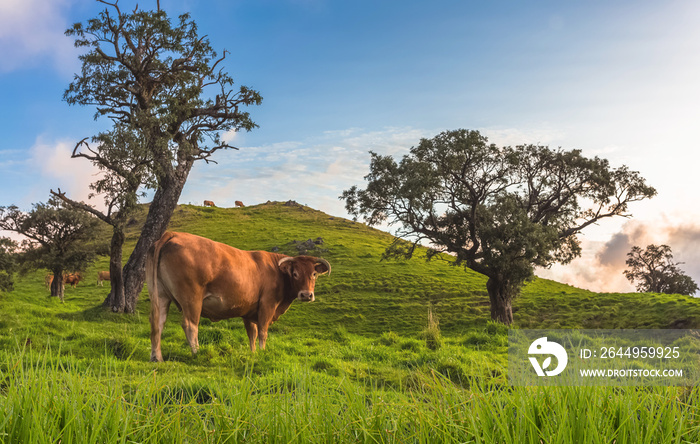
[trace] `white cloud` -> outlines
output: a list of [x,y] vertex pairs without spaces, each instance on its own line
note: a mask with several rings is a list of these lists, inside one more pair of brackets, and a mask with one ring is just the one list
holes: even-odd
[[243,201],[246,205],[272,201],[295,200],[336,216],[347,216],[343,202],[338,199],[342,191],[354,185],[362,185],[362,179],[369,170],[369,150],[382,154],[400,155],[419,142],[421,137],[430,137],[437,133],[411,128],[387,128],[376,131],[364,131],[358,127],[339,131],[329,131],[303,141],[286,141],[258,147],[241,147],[240,151],[224,151],[217,159],[218,165],[196,164],[180,201],[200,204],[205,199],[215,201],[218,206],[231,207],[237,199]]
[[[486,128],[480,131],[482,135],[487,136],[490,143],[502,146],[513,146],[530,144],[539,145],[550,145],[556,141],[561,139],[566,135],[563,131],[552,128],[549,124],[544,124],[537,128],[532,128],[528,130],[523,130],[515,128]],[[551,146],[553,149],[557,146]]]
[[[80,158],[72,159],[71,155],[74,147],[74,142],[63,141],[51,142],[45,142],[40,136],[30,150],[32,168],[35,172],[40,173],[43,179],[42,184],[49,183],[49,187],[55,191],[59,188],[67,193],[67,196],[74,200],[88,202],[89,186],[96,178],[99,173],[99,169],[86,159]],[[49,196],[49,189],[43,189],[44,196],[40,200],[45,201]],[[89,202],[101,208],[101,202]]]
[[[31,203],[46,202],[50,197],[49,189],[65,191],[68,197],[74,200],[86,202],[100,209],[104,208],[103,202],[99,199],[88,200],[89,191],[89,184],[94,181],[99,170],[86,159],[72,159],[71,156],[74,145],[74,141],[46,141],[40,136],[29,150],[29,155],[26,160],[15,162],[22,165],[22,169],[32,173],[33,179],[33,184],[25,189],[16,189],[15,203],[23,211],[31,211]],[[0,231],[0,235],[22,241],[23,237],[6,231]]]
[[9,238],[21,244],[22,242],[23,241],[27,239],[26,237],[16,232],[12,231],[0,230],[0,237],[4,237]]
[[53,61],[55,67],[65,74],[74,72],[77,65],[76,51],[73,47],[73,41],[64,35],[65,30],[70,26],[66,17],[69,0],[1,0],[0,5],[0,72],[8,72],[29,65],[41,63],[48,58]]
[[231,145],[233,141],[238,138],[239,134],[239,132],[235,130],[229,130],[221,136],[221,140],[226,143]]
[[546,270],[540,269],[535,273],[539,276],[598,292],[624,292],[635,291],[634,287],[622,274],[627,268],[626,264],[627,254],[634,245],[645,249],[649,244],[665,244],[671,247],[675,261],[684,263],[679,267],[697,282],[700,282],[700,225],[660,215],[656,220],[632,220],[625,223],[620,231],[611,236],[608,241],[594,241],[582,238],[583,255],[566,266],[556,265]]

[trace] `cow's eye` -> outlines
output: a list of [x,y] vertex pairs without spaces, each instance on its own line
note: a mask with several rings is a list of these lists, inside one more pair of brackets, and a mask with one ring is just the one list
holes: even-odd
[[293,272],[293,275],[295,279],[299,277],[298,273],[296,272],[297,271]]

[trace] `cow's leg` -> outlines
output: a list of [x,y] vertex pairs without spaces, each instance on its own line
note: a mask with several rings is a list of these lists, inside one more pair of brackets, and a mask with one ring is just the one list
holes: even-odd
[[258,335],[258,327],[256,323],[248,319],[244,319],[244,323],[249,340],[250,347],[251,351],[255,351],[256,347],[255,343]]
[[169,307],[171,302],[171,298],[159,295],[155,300],[151,300],[151,311],[150,315],[151,331],[151,342],[152,348],[150,360],[154,362],[162,362],[163,360],[161,350],[161,334],[165,324]]
[[[192,354],[196,354],[199,348],[198,339],[198,325],[201,314],[201,298],[195,298],[195,301],[188,305],[183,306],[182,327],[184,331],[192,352]],[[200,302],[194,302],[198,300]]]
[[268,332],[268,329],[271,324],[273,320],[273,317],[276,312],[278,306],[274,306],[266,308],[263,303],[263,305],[258,313],[258,333],[259,345],[261,349],[265,349]]

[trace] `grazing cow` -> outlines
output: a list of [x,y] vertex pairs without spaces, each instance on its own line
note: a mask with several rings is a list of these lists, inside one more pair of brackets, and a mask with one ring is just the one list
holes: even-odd
[[45,277],[45,288],[48,289],[49,289],[53,281],[53,273],[48,273]]
[[331,265],[324,259],[306,256],[293,257],[262,251],[245,251],[201,237],[185,233],[167,232],[149,250],[146,263],[146,279],[151,302],[150,322],[151,326],[151,361],[162,361],[160,342],[161,334],[171,301],[182,311],[182,326],[193,354],[198,351],[198,323],[201,316],[217,321],[234,317],[243,318],[251,350],[255,351],[257,338],[261,349],[265,349],[269,325],[285,313],[294,300],[313,301],[316,277],[331,272]]
[[205,207],[215,207],[215,205],[213,201],[208,200],[204,200],[203,204],[204,204]]
[[104,281],[110,281],[110,272],[108,271],[100,271],[99,270],[98,275],[97,285],[102,286]]
[[78,273],[73,273],[65,275],[64,276],[64,283],[70,285],[74,288],[76,288],[79,282],[83,279],[81,275]]
[[245,205],[240,201],[235,201],[235,207],[245,207]]

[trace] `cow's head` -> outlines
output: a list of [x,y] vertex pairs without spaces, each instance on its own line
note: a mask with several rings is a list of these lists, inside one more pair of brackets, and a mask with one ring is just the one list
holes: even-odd
[[318,276],[326,273],[330,274],[331,268],[330,264],[324,259],[307,256],[298,256],[296,257],[286,257],[281,259],[278,263],[280,270],[289,276],[292,287],[292,294],[296,295],[296,299],[302,301],[307,302],[314,301],[314,287]]

